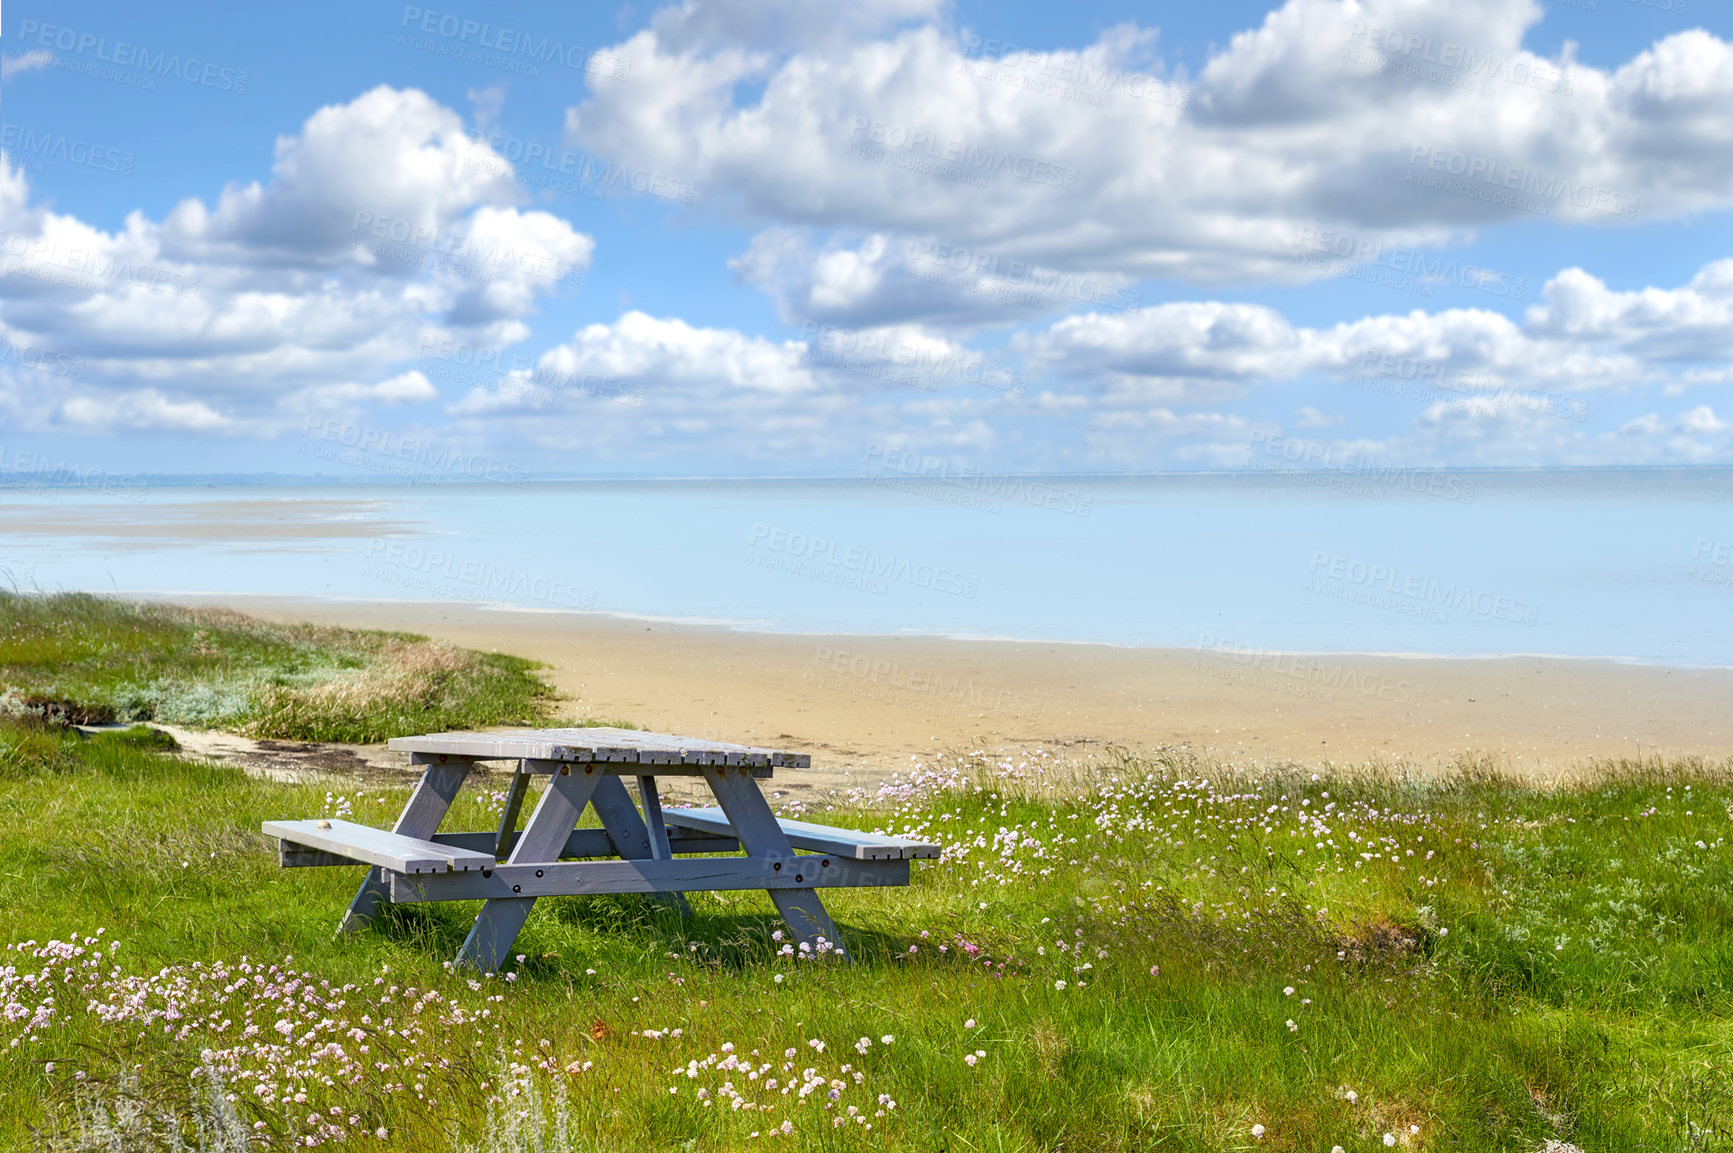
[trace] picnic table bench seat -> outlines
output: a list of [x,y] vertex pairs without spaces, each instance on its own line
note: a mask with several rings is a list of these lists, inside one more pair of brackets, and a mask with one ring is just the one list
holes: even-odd
[[[264,834],[279,838],[282,867],[339,866],[364,863],[407,874],[467,871],[491,865],[508,855],[522,834],[513,830],[502,841],[496,832],[435,833],[424,841],[333,818],[321,829],[319,821],[276,821],[264,823]],[[667,829],[671,854],[729,853],[741,848],[737,837],[713,835],[682,828]],[[604,858],[616,856],[615,845],[605,829],[575,829],[558,855],[562,858]],[[505,851],[496,859],[497,848]]]
[[[686,913],[685,891],[760,889],[767,893],[802,946],[846,955],[817,891],[823,888],[908,885],[913,860],[939,858],[938,845],[775,817],[758,784],[778,767],[807,767],[807,754],[633,730],[580,728],[453,732],[392,739],[388,747],[406,753],[423,774],[390,832],[338,818],[264,822],[263,833],[278,839],[281,865],[292,867],[361,864],[370,867],[339,928],[346,933],[362,928],[385,904],[480,899],[485,903],[458,955],[459,966],[492,973],[506,958],[535,901],[542,896],[645,892]],[[496,832],[441,832],[438,828],[478,761],[516,761]],[[655,778],[664,775],[702,777],[720,807],[663,811]],[[525,827],[516,827],[533,775],[548,780]],[[592,808],[602,827],[577,829],[578,818]],[[638,801],[635,805],[624,782],[635,778]]]
[[[790,819],[777,820],[792,847],[859,860],[938,859],[941,853],[940,846],[900,838]],[[671,826],[720,835],[733,835],[733,829],[724,811],[716,807],[664,810],[664,819]]]
[[413,875],[491,869],[497,860],[493,853],[403,835],[337,818],[325,820],[264,821],[263,832],[284,842],[334,859],[330,863],[365,863],[398,873]]

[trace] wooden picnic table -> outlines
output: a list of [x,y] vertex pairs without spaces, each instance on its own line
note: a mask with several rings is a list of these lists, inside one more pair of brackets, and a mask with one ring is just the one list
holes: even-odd
[[[650,892],[689,912],[681,893],[698,890],[766,889],[797,942],[846,954],[816,890],[833,887],[907,885],[912,860],[939,857],[937,845],[774,817],[758,785],[778,767],[808,767],[808,755],[610,727],[443,733],[390,740],[390,749],[407,752],[423,774],[390,832],[337,818],[264,822],[263,832],[278,839],[284,867],[362,864],[370,867],[338,930],[347,933],[365,926],[383,904],[482,899],[484,904],[457,957],[458,965],[490,973],[507,957],[538,896]],[[516,761],[498,828],[492,832],[439,833],[439,826],[478,761]],[[662,810],[657,776],[702,776],[720,807]],[[516,828],[532,775],[549,779],[524,829]],[[576,822],[592,806],[603,827],[578,830]],[[639,804],[635,806],[622,778],[634,777]]]

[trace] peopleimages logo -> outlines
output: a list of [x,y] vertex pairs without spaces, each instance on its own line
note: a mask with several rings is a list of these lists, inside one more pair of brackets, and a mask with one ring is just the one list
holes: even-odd
[[[855,116],[850,132],[851,141],[896,153],[920,154],[926,160],[955,167],[958,172],[974,175],[1010,175],[1026,181],[1072,190],[1077,189],[1080,174],[1077,168],[1024,154],[1014,154],[991,147],[983,147],[960,138],[945,140],[927,130]],[[856,153],[870,159],[882,159],[870,149]]]
[[[1001,500],[1087,517],[1091,510],[1091,497],[1082,491],[1036,477],[988,473],[967,464],[873,443],[864,447],[865,475],[869,481],[926,495],[948,503],[974,503],[988,511],[999,513]],[[979,497],[979,502],[948,500],[933,491],[932,486],[945,485]]]
[[74,379],[83,379],[85,363],[83,358],[56,352],[32,345],[19,346],[9,341],[0,340],[0,368],[11,362],[21,368]]
[[1700,537],[1692,554],[1693,563],[1688,571],[1689,576],[1704,583],[1733,587],[1733,545],[1726,542],[1715,542]]
[[1509,164],[1498,159],[1452,151],[1446,148],[1417,143],[1411,150],[1409,171],[1403,176],[1405,182],[1443,190],[1540,214],[1548,214],[1562,203],[1634,220],[1641,204],[1638,198],[1578,182],[1565,177]]
[[1057,298],[1072,298],[1086,303],[1121,310],[1141,305],[1141,295],[1137,290],[1128,290],[1114,282],[1048,269],[1025,261],[1007,260],[996,254],[979,252],[927,238],[910,245],[909,253],[916,277],[928,282],[1025,304],[1051,307]]
[[1388,246],[1381,240],[1363,239],[1352,233],[1303,227],[1295,243],[1295,260],[1323,271],[1351,275],[1359,270],[1376,267],[1413,278],[1412,285],[1430,296],[1434,285],[1441,283],[1519,300],[1524,297],[1527,277],[1515,277],[1474,264],[1460,264],[1454,259],[1441,255],[1430,259],[1418,249]]
[[412,42],[411,46],[460,59],[539,77],[539,64],[560,65],[568,69],[621,80],[630,76],[631,63],[604,51],[592,51],[576,44],[568,44],[556,37],[503,26],[496,27],[479,20],[406,5],[399,27],[442,39],[444,44],[431,40]]
[[20,23],[20,34],[27,46],[33,34],[37,46],[123,68],[136,70],[150,76],[179,79],[189,84],[242,94],[246,92],[249,75],[246,71],[231,68],[189,57],[183,58],[179,53],[118,40],[110,44],[107,38],[88,32],[26,19]]
[[[821,537],[758,523],[754,525],[749,543],[757,553],[778,554],[811,565],[823,565],[840,574],[846,574],[868,583],[867,590],[883,595],[885,581],[905,582],[918,587],[973,599],[978,591],[979,577],[891,554],[883,554],[862,546],[844,544]],[[856,585],[855,581],[832,582]],[[765,563],[765,567],[781,567]]]
[[1279,471],[1303,483],[1329,483],[1329,487],[1343,487],[1334,482],[1351,482],[1344,491],[1354,490],[1380,500],[1387,491],[1403,490],[1453,501],[1472,502],[1476,492],[1475,482],[1435,469],[1422,469],[1385,464],[1352,449],[1256,430],[1249,441],[1254,452],[1250,462],[1253,469]]
[[351,231],[360,238],[356,244],[376,258],[415,267],[440,269],[468,279],[493,280],[505,275],[526,275],[557,283],[573,284],[580,283],[585,265],[575,261],[556,258],[540,248],[510,245],[495,238],[481,238],[470,233],[435,229],[403,219],[356,210]]
[[1425,694],[1417,684],[1363,668],[1353,668],[1316,656],[1259,650],[1205,633],[1200,637],[1197,670],[1208,675],[1327,703],[1335,702],[1335,690],[1403,704],[1422,704]]
[[446,595],[468,595],[477,591],[531,600],[587,612],[594,607],[596,591],[487,561],[459,556],[438,549],[423,548],[414,544],[375,538],[368,543],[365,556],[369,564],[362,569],[365,576],[415,590]]
[[514,463],[449,445],[332,417],[310,415],[304,419],[302,453],[368,470],[390,473],[421,482],[466,479],[518,486],[529,483],[532,472]]
[[1309,567],[1314,579],[1307,586],[1310,591],[1448,623],[1447,610],[1456,609],[1488,618],[1530,626],[1538,624],[1538,605],[1454,581],[1445,582],[1436,578],[1402,570],[1399,566],[1389,566],[1315,550]]
[[29,170],[40,171],[42,159],[124,175],[132,175],[135,157],[130,152],[50,132],[38,132],[31,127],[5,122],[0,124],[0,143],[15,162],[22,161]]
[[814,667],[802,677],[808,684],[894,705],[919,707],[928,716],[938,717],[956,707],[1002,713],[1032,721],[1039,718],[1042,704],[1015,691],[976,683],[972,678],[940,673],[858,653],[821,646],[815,648]]
[[130,260],[115,254],[106,254],[92,246],[63,244],[57,240],[0,230],[0,270],[94,293],[104,291],[103,282],[134,284],[143,288],[191,297],[197,296],[198,281],[165,267],[145,264],[134,265]]

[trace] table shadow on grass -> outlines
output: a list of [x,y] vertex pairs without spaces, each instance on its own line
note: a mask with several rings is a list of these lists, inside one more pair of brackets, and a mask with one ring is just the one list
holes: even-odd
[[[529,963],[520,966],[527,974],[558,972],[557,955],[538,952],[549,937],[565,937],[574,930],[591,938],[589,943],[641,953],[676,953],[718,970],[740,973],[771,966],[784,942],[775,938],[779,930],[787,938],[786,926],[775,914],[735,913],[704,909],[705,894],[688,894],[697,907],[690,916],[649,894],[614,894],[539,898],[519,943]],[[451,902],[436,904],[383,905],[366,930],[438,962],[455,957],[480,910],[481,902]],[[908,940],[889,932],[838,925],[846,946],[857,964],[879,965],[896,959],[907,952]]]

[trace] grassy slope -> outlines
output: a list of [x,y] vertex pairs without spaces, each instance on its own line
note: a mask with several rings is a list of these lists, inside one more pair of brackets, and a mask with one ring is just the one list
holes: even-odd
[[[757,1144],[747,1134],[790,1122],[789,1148],[1382,1150],[1385,1132],[1409,1149],[1535,1149],[1554,1137],[1591,1149],[1728,1149],[1733,1122],[1733,869],[1726,850],[1733,786],[1699,766],[1616,766],[1590,785],[1542,792],[1476,773],[1435,785],[1360,776],[1247,780],[1183,763],[1121,764],[1061,785],[1031,768],[970,765],[937,772],[904,796],[820,819],[920,831],[947,844],[946,862],[920,866],[912,888],[827,895],[858,962],[848,968],[776,957],[770,906],[762,894],[694,895],[697,916],[686,922],[632,899],[541,901],[525,930],[516,979],[470,984],[445,972],[473,908],[416,906],[362,936],[335,941],[330,930],[358,880],[354,869],[279,870],[258,821],[354,808],[356,819],[382,824],[403,799],[400,785],[344,797],[187,763],[112,737],[81,743],[43,731],[0,727],[0,907],[11,941],[95,934],[125,943],[82,979],[57,984],[59,1015],[31,1035],[25,1021],[0,1018],[0,1147],[15,1148],[75,1103],[79,1073],[110,1087],[118,1068],[138,1065],[143,1098],[184,1102],[200,1050],[281,1042],[285,1057],[242,1056],[231,1082],[242,1119],[281,1139],[336,1106],[345,1147],[446,1150],[480,1138],[492,1096],[561,1090],[582,1148],[728,1149]],[[300,1079],[306,1103],[264,1105],[247,1069],[283,1085],[290,1060],[329,1040],[368,1053],[356,1084]],[[176,1020],[100,1022],[83,1004],[107,1001],[131,975],[143,1006],[179,1005]],[[448,828],[492,828],[483,788],[463,799]],[[260,965],[243,988],[199,977],[198,965],[240,963]],[[764,1087],[810,1068],[826,1081],[804,1099]],[[1,955],[23,975],[66,967],[29,951]],[[720,1067],[755,1051],[773,1067],[756,1079]],[[42,996],[13,977],[4,997],[31,1012]],[[728,1108],[723,1083],[771,1112]],[[296,992],[272,964],[310,975]],[[875,1125],[830,1120],[853,1105]],[[697,1078],[670,1072],[698,1060]]]
[[462,650],[405,634],[272,624],[231,611],[130,603],[82,594],[30,595],[0,591],[0,693],[72,703],[100,716],[242,730],[259,737],[364,742],[413,733],[538,720],[546,716],[553,695],[522,658]]

